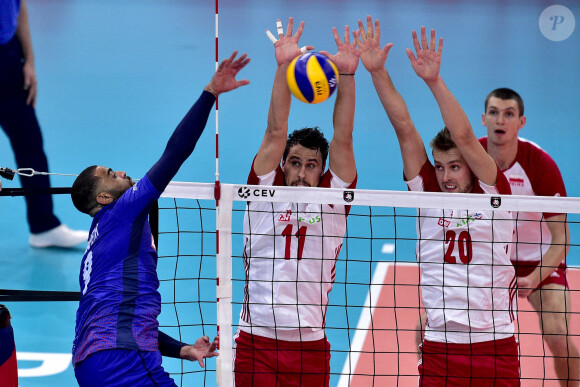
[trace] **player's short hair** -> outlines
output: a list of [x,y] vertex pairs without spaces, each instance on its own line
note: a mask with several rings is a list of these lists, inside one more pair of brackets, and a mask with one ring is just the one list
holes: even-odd
[[518,106],[519,114],[520,117],[524,115],[524,104],[523,100],[519,94],[513,90],[508,88],[498,88],[489,93],[485,100],[484,108],[484,112],[487,112],[488,103],[490,98],[493,97],[498,98],[502,100],[508,100],[512,99],[515,100]]
[[447,151],[451,149],[456,148],[456,145],[452,138],[450,133],[447,127],[445,127],[437,133],[430,143],[430,147],[442,151]]
[[74,205],[81,212],[88,214],[98,205],[96,198],[97,190],[100,179],[95,173],[97,166],[96,164],[85,169],[75,180],[72,187],[71,197]]
[[313,128],[305,128],[294,130],[288,137],[282,160],[285,160],[291,148],[296,145],[301,145],[306,148],[320,151],[323,164],[325,164],[327,159],[329,148],[329,144],[324,135],[317,126]]

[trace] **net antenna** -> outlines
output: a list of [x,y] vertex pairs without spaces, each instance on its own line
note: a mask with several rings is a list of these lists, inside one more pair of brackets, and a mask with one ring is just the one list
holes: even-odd
[[[217,318],[217,332],[220,337],[220,341],[218,345],[219,353],[216,362],[216,377],[218,386],[233,386],[233,365],[232,308],[232,266],[231,262],[232,244],[231,240],[232,226],[231,212],[233,207],[231,194],[229,190],[226,198],[222,198],[219,176],[219,97],[216,97],[215,111],[216,155],[216,164],[214,194],[216,202],[216,292]],[[219,66],[219,0],[215,0],[215,72]]]
[[[215,186],[216,205],[218,204],[220,191],[219,188],[219,123],[218,116],[219,108],[219,97],[216,97],[215,112],[215,122],[216,144],[215,155],[216,159],[215,174]],[[217,71],[219,67],[219,56],[218,33],[218,0],[215,0],[215,71]]]

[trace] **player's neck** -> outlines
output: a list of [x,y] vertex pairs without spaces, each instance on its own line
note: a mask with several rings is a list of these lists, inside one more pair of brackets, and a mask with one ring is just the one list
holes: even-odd
[[518,140],[510,142],[503,144],[497,144],[488,142],[487,148],[488,152],[492,157],[498,166],[500,170],[504,171],[510,167],[513,163],[517,155],[518,147]]

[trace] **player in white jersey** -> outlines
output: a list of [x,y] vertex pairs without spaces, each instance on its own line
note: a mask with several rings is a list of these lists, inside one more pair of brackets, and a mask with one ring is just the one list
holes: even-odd
[[[526,296],[539,315],[544,339],[554,357],[555,370],[562,386],[578,386],[579,372],[578,351],[569,334],[571,301],[567,283],[565,258],[569,241],[569,233],[565,214],[519,212],[516,216],[516,244],[512,251],[512,260],[519,278],[520,296]],[[479,139],[509,180],[513,194],[524,195],[555,196],[566,196],[565,186],[560,172],[554,160],[536,144],[518,137],[519,131],[526,123],[523,100],[519,94],[509,88],[501,88],[490,92],[485,101],[485,111],[482,115],[482,123],[487,129],[487,137]]]
[[[427,311],[427,331],[421,347],[422,354],[419,364],[419,386],[519,386],[518,346],[514,336],[512,303],[515,296],[515,271],[510,261],[508,249],[512,240],[513,224],[510,214],[504,211],[469,211],[451,208],[443,210],[418,209],[417,231],[418,235],[417,256],[421,271],[422,300]],[[395,88],[385,68],[385,63],[392,44],[380,47],[380,23],[368,16],[366,28],[359,20],[360,41],[357,41],[363,66],[370,72],[376,90],[397,135],[402,155],[404,176],[410,190],[458,193],[510,194],[508,181],[476,138],[466,115],[439,75],[441,63],[442,38],[437,46],[434,29],[428,42],[425,27],[421,27],[421,41],[413,30],[413,39],[416,55],[408,48],[407,53],[416,74],[425,81],[438,103],[446,128],[439,132],[432,142],[434,166],[429,161],[422,138],[412,122],[406,104]]]
[[[335,273],[335,262],[340,250],[345,231],[348,208],[344,206],[288,203],[265,203],[249,202],[244,221],[244,261],[246,273],[246,285],[238,332],[236,336],[235,378],[237,386],[328,386],[330,373],[330,346],[324,332],[326,308]],[[350,43],[350,33],[347,25],[343,44],[336,29],[332,30],[339,51],[335,56],[325,53],[336,65],[340,74],[333,118],[334,132],[330,145],[317,128],[307,128],[295,131],[287,137],[291,97],[286,81],[286,73],[289,63],[302,52],[297,44],[304,27],[303,21],[293,36],[293,19],[289,18],[286,34],[278,20],[278,39],[274,44],[277,65],[268,116],[266,132],[248,178],[248,184],[290,186],[355,188],[357,175],[353,151],[352,136],[354,122],[355,88],[354,76],[359,60],[356,43]],[[325,174],[327,154],[329,169]]]
[[[270,338],[291,341],[310,341],[324,339],[324,319],[328,297],[334,281],[336,259],[341,248],[346,226],[347,212],[344,205],[326,205],[299,203],[261,202],[250,202],[244,223],[245,247],[244,254],[248,278],[240,323],[242,330]],[[282,185],[283,172],[280,167],[260,179],[252,169],[247,184]],[[341,180],[330,170],[322,177],[319,187],[345,188],[354,186]],[[323,137],[312,129],[293,133],[313,135]]]

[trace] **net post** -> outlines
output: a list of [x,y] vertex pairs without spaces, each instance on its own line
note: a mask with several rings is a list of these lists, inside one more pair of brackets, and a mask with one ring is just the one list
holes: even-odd
[[217,385],[221,387],[229,387],[234,385],[233,376],[233,371],[232,302],[232,221],[233,199],[234,186],[230,184],[221,184],[221,196],[216,211],[216,241],[217,245],[216,264],[217,288],[216,286],[217,308],[217,316],[218,332],[220,336],[219,355],[216,361],[216,371]]

